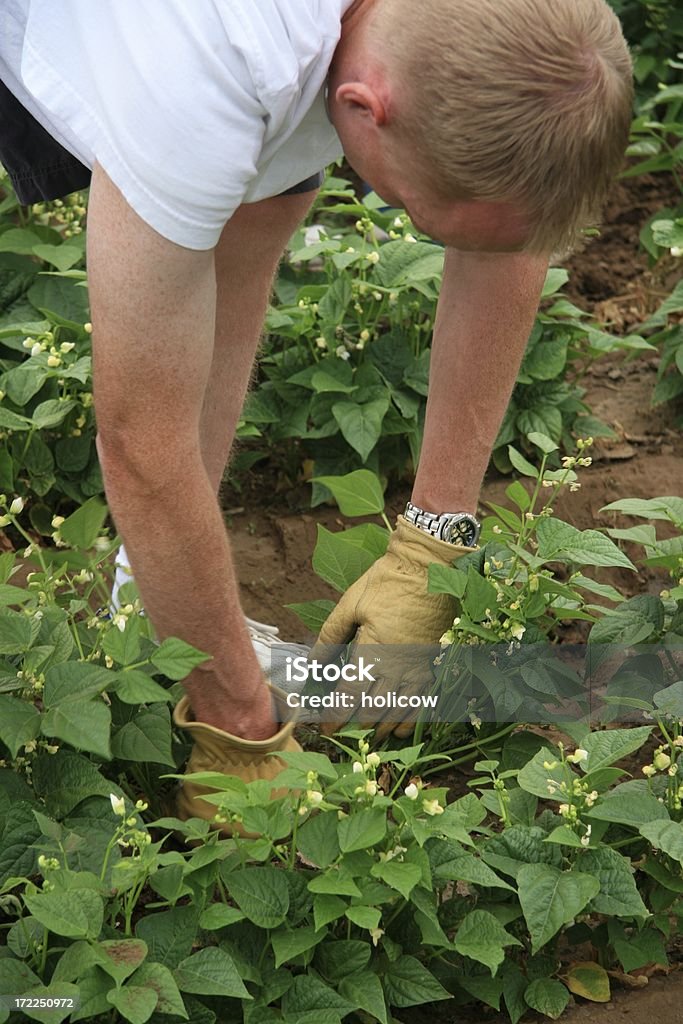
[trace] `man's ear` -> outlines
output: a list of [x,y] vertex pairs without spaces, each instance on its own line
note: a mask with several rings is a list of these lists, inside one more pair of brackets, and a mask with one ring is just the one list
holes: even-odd
[[354,109],[355,111],[371,118],[376,126],[380,127],[386,124],[388,119],[387,107],[377,91],[364,82],[353,81],[344,83],[337,88],[335,96],[338,103]]

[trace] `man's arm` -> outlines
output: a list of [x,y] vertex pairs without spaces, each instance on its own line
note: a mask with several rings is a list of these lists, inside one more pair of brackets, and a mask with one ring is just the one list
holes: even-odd
[[480,489],[499,427],[506,410],[534,320],[548,264],[547,257],[519,253],[498,254],[447,250],[432,347],[429,392],[422,449],[411,501],[432,512],[475,511]]
[[[194,671],[185,684],[197,719],[251,739],[266,738],[275,731],[269,698],[244,625],[227,536],[215,495],[218,464],[231,438],[212,444],[204,435],[223,416],[226,434],[234,428],[259,335],[259,314],[245,308],[258,302],[262,317],[275,265],[282,248],[303,211],[304,196],[266,200],[270,210],[268,251],[254,256],[249,247],[262,204],[242,208],[215,252],[188,250],[161,237],[134,212],[104,172],[95,167],[89,207],[88,254],[93,326],[94,388],[98,430],[98,447],[110,508],[128,551],[145,607],[160,637],[177,635],[214,657]],[[242,255],[249,282],[239,281],[239,269],[226,253],[229,246]],[[234,277],[218,283],[221,324],[216,332],[216,267]],[[221,411],[218,378],[230,391]],[[260,289],[254,288],[254,274],[261,279]],[[234,321],[229,320],[232,294]]]

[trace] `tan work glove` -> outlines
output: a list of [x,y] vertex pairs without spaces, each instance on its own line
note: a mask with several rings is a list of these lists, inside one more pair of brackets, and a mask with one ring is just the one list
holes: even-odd
[[[191,734],[194,742],[186,768],[186,774],[211,771],[236,776],[246,783],[259,779],[272,780],[287,766],[280,758],[266,755],[283,751],[302,751],[300,746],[293,736],[295,717],[290,717],[273,736],[263,740],[254,741],[238,737],[208,724],[195,721],[192,716],[189,698],[184,695],[173,710],[174,723]],[[234,822],[217,825],[213,821],[218,809],[215,805],[200,798],[204,794],[217,791],[188,780],[182,783],[176,802],[177,816],[182,820],[195,817],[210,821],[228,836],[237,835],[253,837]],[[278,709],[286,717],[286,695],[270,686]],[[271,795],[274,800],[289,791],[286,787],[281,789],[274,788]]]
[[[434,679],[429,649],[438,646],[441,636],[451,627],[457,611],[457,599],[448,594],[428,593],[428,567],[431,562],[449,566],[460,556],[475,549],[438,540],[410,523],[400,515],[385,553],[345,593],[326,621],[309,656],[309,661],[327,662],[336,657],[331,645],[344,645],[356,638],[351,661],[357,664],[362,654],[366,663],[371,662],[375,682],[339,682],[334,694],[347,693],[355,702],[355,706],[324,711],[323,731],[329,735],[353,717],[368,726],[379,723],[376,735],[379,740],[392,732],[403,738],[411,733],[421,709],[360,707],[362,691],[373,701],[377,695],[392,692],[403,695],[420,695],[428,691]],[[371,646],[363,653],[365,645],[387,645],[386,651]]]

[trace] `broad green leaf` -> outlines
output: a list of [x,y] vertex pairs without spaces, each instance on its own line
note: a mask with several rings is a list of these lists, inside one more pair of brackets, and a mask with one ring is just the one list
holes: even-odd
[[44,801],[49,813],[60,819],[66,816],[81,802],[91,796],[107,796],[111,793],[121,797],[121,791],[117,784],[105,779],[94,764],[87,758],[72,751],[61,749],[54,754],[42,753],[34,762],[33,782],[37,793]]
[[340,852],[337,830],[337,821],[336,814],[330,813],[320,813],[308,819],[298,830],[296,840],[297,848],[308,862],[322,869],[329,867],[338,857]]
[[455,949],[461,954],[477,962],[485,964],[494,976],[505,958],[505,947],[514,945],[521,946],[521,942],[512,936],[491,913],[484,910],[474,910],[467,914],[460,924],[454,940]]
[[462,881],[491,888],[499,888],[513,890],[511,886],[497,875],[478,857],[473,854],[465,853],[439,864],[434,871],[434,876],[441,879],[448,879],[454,881]]
[[566,987],[559,981],[549,978],[538,978],[525,989],[524,996],[528,1006],[555,1021],[560,1017],[569,1003],[569,993]]
[[274,928],[282,924],[289,908],[289,890],[283,873],[270,866],[257,866],[238,870],[230,873],[228,883],[230,894],[248,919],[261,928]]
[[245,916],[242,911],[234,907],[221,903],[212,903],[202,913],[199,920],[200,927],[208,931],[214,931],[239,921],[244,920]]
[[541,450],[545,454],[549,454],[557,450],[558,450],[558,445],[550,438],[545,433],[533,431],[527,435],[529,441]]
[[117,628],[109,629],[104,635],[102,642],[102,648],[105,654],[120,665],[126,666],[138,661],[140,654],[140,617],[132,616],[126,620],[123,632]]
[[548,864],[527,864],[520,869],[517,876],[519,898],[532,941],[532,953],[538,952],[563,926],[574,919],[592,898],[596,896],[600,888],[599,880],[587,874],[563,871]]
[[343,476],[329,476],[315,477],[314,481],[327,487],[331,492],[343,515],[351,517],[378,514],[384,510],[384,498],[382,486],[376,475],[368,470],[362,469],[354,471]]
[[572,963],[564,975],[565,983],[572,993],[594,1002],[609,1002],[611,996],[609,976],[605,968],[596,962]]
[[139,762],[151,762],[176,768],[171,749],[172,734],[168,708],[164,705],[156,704],[139,712],[134,719],[126,723],[114,733],[111,739],[113,756],[118,759]]
[[562,852],[555,845],[545,842],[546,832],[538,826],[528,826],[513,825],[486,842],[481,855],[484,860],[499,871],[516,879],[524,866],[531,864],[551,864],[559,867],[563,862]]
[[538,543],[537,556],[545,561],[563,559],[583,565],[608,566],[621,566],[631,569],[635,569],[632,563],[609,538],[595,530],[580,530],[561,520],[551,517],[540,519],[536,532]]
[[194,905],[172,907],[168,910],[146,915],[140,918],[135,927],[136,936],[143,939],[147,944],[149,961],[162,963],[172,970],[190,955],[197,932],[199,912]]
[[25,615],[10,609],[1,609],[0,614],[0,655],[12,655],[24,653],[31,646],[32,637],[31,620]]
[[52,707],[74,701],[79,702],[83,708],[86,701],[102,692],[113,682],[114,676],[108,671],[91,663],[69,661],[52,667],[45,673],[44,700],[46,708]]
[[349,815],[338,822],[338,831],[339,843],[342,853],[350,853],[357,850],[368,849],[383,839],[386,834],[387,822],[386,808],[366,808]]
[[389,397],[384,397],[372,400],[361,405],[351,401],[341,401],[333,404],[331,410],[333,416],[339,427],[343,437],[354,450],[358,452],[363,462],[365,462],[381,436],[382,422],[389,406]]
[[551,268],[548,270],[541,294],[541,298],[546,298],[556,293],[566,284],[569,279],[569,273],[563,268]]
[[313,907],[315,928],[319,931],[328,923],[344,915],[349,904],[337,895],[325,893],[315,894]]
[[668,966],[668,958],[662,933],[653,927],[647,927],[641,930],[630,929],[627,934],[621,922],[613,920],[608,923],[610,940],[625,972],[631,972],[652,963]]
[[683,497],[675,496],[662,497],[649,499],[633,498],[621,499],[603,506],[599,511],[619,511],[626,515],[641,517],[650,520],[669,520],[679,525],[683,525]]
[[534,466],[515,448],[511,445],[508,445],[507,448],[509,459],[515,469],[523,475],[538,479],[538,469]]
[[83,258],[83,252],[80,248],[63,243],[59,245],[45,244],[34,245],[32,250],[34,255],[56,267],[60,271],[66,271],[70,269]]
[[346,917],[354,924],[362,929],[370,931],[378,927],[381,917],[381,913],[380,909],[374,907],[358,905],[348,908],[345,913]]
[[[557,751],[547,747],[542,747],[520,771],[517,777],[517,783],[525,791],[543,799],[552,799],[565,803],[565,797],[559,788],[560,784],[567,781],[567,772],[574,779],[578,780],[578,776],[571,769],[563,768]],[[544,767],[550,764],[554,767]]]
[[582,746],[588,753],[588,759],[582,764],[586,772],[592,772],[610,766],[629,754],[639,749],[648,739],[652,731],[652,727],[647,726],[638,728],[597,731],[590,734],[582,741]]
[[647,917],[649,912],[639,895],[630,861],[617,851],[606,846],[593,850],[586,850],[576,860],[575,869],[598,879],[601,891],[592,899],[591,907],[596,913],[620,917]]
[[144,1024],[151,1016],[155,1009],[157,1002],[157,993],[149,988],[131,984],[121,987],[112,989],[107,995],[108,1000],[130,1024]]
[[198,951],[182,961],[173,972],[178,988],[183,992],[212,996],[224,996],[245,999],[253,998],[243,984],[233,959],[225,950],[214,947],[210,947]]
[[390,963],[384,977],[384,984],[387,1000],[390,1005],[398,1007],[405,1007],[419,1005],[424,1003],[452,998],[450,994],[421,962],[413,956],[403,955]]
[[[42,1024],[59,1024],[67,1018],[73,1012],[72,1008],[80,997],[79,986],[64,982],[55,982],[51,979],[49,985],[42,985],[26,990],[21,994],[34,1000],[63,998],[66,1004],[61,1007],[54,1007],[50,1009],[41,1009],[39,1005],[35,1008],[26,1005],[22,1011],[28,1018],[38,1021]],[[74,1000],[70,1005],[69,1000]]]
[[364,971],[359,973],[355,973],[343,979],[339,985],[339,994],[351,1004],[364,1011],[382,1024],[388,1024],[387,1009],[382,984],[378,975],[370,971]]
[[336,589],[343,592],[364,573],[375,561],[374,555],[344,538],[344,531],[333,533],[318,523],[317,530],[317,540],[312,562],[315,573]]
[[589,644],[618,644],[622,646],[628,646],[644,641],[662,628],[664,619],[664,611],[662,601],[653,595],[643,594],[626,600],[618,607],[611,610],[595,623],[589,634],[588,640]]
[[328,599],[318,599],[304,602],[286,604],[284,607],[296,614],[306,627],[314,634],[318,634],[330,614],[335,606],[334,602]]
[[107,505],[98,497],[92,497],[66,519],[60,527],[59,531],[62,538],[68,545],[85,550],[91,548],[99,535],[108,514]]
[[27,988],[33,987],[40,984],[40,979],[27,964],[16,959],[8,957],[0,957],[0,995],[22,994]]
[[41,731],[44,736],[59,739],[78,749],[93,753],[107,760],[112,758],[110,746],[111,716],[110,708],[98,699],[81,701],[66,701],[51,707],[43,714],[41,721]]
[[640,826],[639,833],[650,842],[655,849],[661,850],[673,859],[683,864],[683,823],[670,821],[659,820],[649,822]]
[[164,640],[156,651],[152,654],[151,659],[156,668],[173,681],[179,681],[185,678],[197,666],[211,659],[211,655],[200,651],[178,638],[171,637]]
[[136,669],[129,669],[116,674],[112,688],[120,700],[127,704],[157,703],[174,700],[169,690],[163,687],[144,672]]
[[356,974],[366,968],[372,955],[372,947],[369,941],[355,940],[332,940],[320,944],[315,956],[315,966],[326,979],[336,984],[342,978]]
[[679,681],[657,692],[653,696],[653,703],[662,713],[678,719],[683,719],[683,681]]
[[397,891],[407,900],[415,886],[420,882],[422,875],[421,868],[415,864],[393,860],[376,863],[371,870],[371,875],[381,880]]
[[276,930],[271,935],[272,946],[275,957],[275,965],[276,969],[286,962],[294,959],[303,953],[315,947],[324,937],[324,933],[319,932],[312,926],[307,926],[294,929]]
[[282,998],[282,1008],[286,1024],[298,1024],[303,1021],[307,1024],[315,1024],[319,1020],[326,1024],[328,1013],[336,1011],[339,1016],[345,1016],[354,1010],[355,1006],[349,1003],[331,987],[314,975],[298,975]]
[[8,748],[14,759],[22,747],[29,742],[37,738],[40,732],[40,713],[34,705],[28,702],[9,695],[0,695],[0,739]]
[[38,890],[24,893],[24,900],[31,914],[47,928],[57,935],[74,938],[97,938],[100,934],[104,910],[102,898],[91,889],[81,888],[67,891],[54,890],[47,892]]

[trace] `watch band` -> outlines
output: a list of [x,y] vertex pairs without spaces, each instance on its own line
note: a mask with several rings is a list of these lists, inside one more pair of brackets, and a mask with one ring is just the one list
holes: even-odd
[[466,546],[476,547],[481,525],[473,514],[465,512],[458,512],[432,513],[421,508],[408,501],[403,515],[409,523],[437,538],[452,543],[460,543]]

